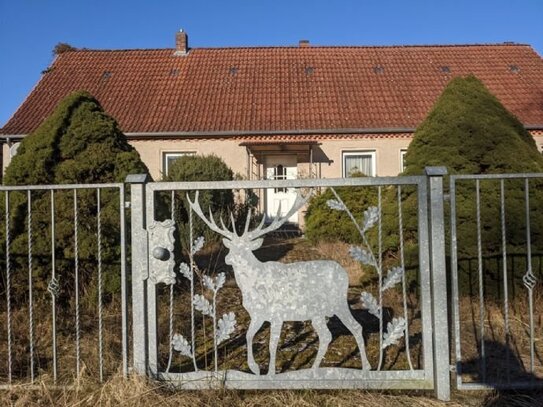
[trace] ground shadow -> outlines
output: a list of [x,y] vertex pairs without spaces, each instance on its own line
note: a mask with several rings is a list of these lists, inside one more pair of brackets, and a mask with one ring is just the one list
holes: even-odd
[[471,382],[485,384],[496,390],[486,397],[482,406],[487,407],[524,406],[543,406],[543,379],[529,372],[524,364],[515,351],[503,343],[490,340],[484,340],[485,358],[479,357],[470,359],[457,364],[457,374],[461,374]]

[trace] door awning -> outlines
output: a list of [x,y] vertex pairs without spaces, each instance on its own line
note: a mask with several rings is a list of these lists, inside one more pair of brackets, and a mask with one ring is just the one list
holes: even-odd
[[320,143],[315,140],[252,140],[240,142],[240,146],[245,146],[250,153],[258,159],[268,154],[276,154],[280,153],[289,154],[297,154],[299,161],[310,161],[312,148],[320,144]]

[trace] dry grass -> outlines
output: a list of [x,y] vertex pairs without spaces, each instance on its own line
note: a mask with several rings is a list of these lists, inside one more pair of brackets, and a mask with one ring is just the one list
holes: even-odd
[[484,392],[453,393],[452,401],[447,403],[438,401],[429,392],[386,392],[347,390],[325,391],[308,390],[302,391],[244,391],[222,390],[183,391],[168,388],[165,383],[152,382],[139,377],[131,377],[127,380],[116,375],[100,386],[84,380],[77,381],[72,387],[56,388],[40,383],[33,388],[23,386],[14,388],[10,391],[0,391],[0,405],[5,406],[138,406],[146,407],[157,406],[186,406],[190,407],[209,406],[279,406],[299,406],[314,407],[332,406],[403,407],[407,406],[432,407],[444,406],[455,407],[465,406],[506,407],[534,407],[543,404],[543,394]]
[[[484,310],[484,333],[483,340],[485,348],[486,358],[487,380],[492,382],[506,382],[508,378],[512,381],[522,381],[534,379],[543,381],[543,297],[541,287],[537,287],[534,291],[534,374],[528,373],[530,369],[530,333],[529,308],[526,296],[518,295],[511,301],[509,309],[509,340],[507,344],[505,325],[505,314],[502,302],[485,301]],[[480,370],[482,361],[479,355],[481,354],[480,315],[478,298],[464,296],[460,300],[460,323],[462,352],[463,380],[467,382],[481,380]]]
[[9,391],[0,391],[0,405],[27,406],[138,406],[146,407],[155,406],[279,406],[369,406],[391,407],[408,406],[432,407],[437,406],[515,406],[522,407],[535,406],[542,399],[535,395],[514,395],[491,393],[453,394],[453,401],[446,403],[440,402],[427,393],[391,393],[359,391],[317,391],[313,390],[301,391],[235,391],[229,390],[185,391],[170,389],[163,383],[151,382],[139,377],[132,377],[126,380],[121,377],[113,377],[101,386],[81,380],[68,388],[56,388],[43,384],[38,384],[33,388],[21,386]]

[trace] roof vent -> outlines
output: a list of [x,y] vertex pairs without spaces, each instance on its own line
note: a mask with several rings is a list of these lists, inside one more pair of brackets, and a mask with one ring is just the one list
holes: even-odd
[[380,74],[384,73],[384,67],[380,65],[377,65],[373,67],[373,70],[375,74]]
[[230,67],[229,71],[230,75],[235,76],[238,72],[238,68],[234,66],[232,67]]
[[108,80],[112,75],[113,74],[109,71],[104,71],[102,75],[101,79],[105,81],[106,80]]
[[450,73],[451,71],[449,66],[441,66],[440,69],[442,73]]
[[307,66],[305,69],[305,74],[308,75],[308,76],[313,74],[315,69],[311,66]]
[[301,48],[306,47],[310,47],[310,43],[309,40],[301,39],[303,40],[299,40],[299,47]]
[[176,50],[173,55],[179,56],[183,56],[187,55],[188,51],[188,36],[186,32],[185,33],[183,29],[180,29],[176,34]]
[[170,72],[170,76],[175,77],[179,75],[179,69],[173,68]]
[[509,68],[510,72],[514,73],[518,73],[520,72],[520,68],[516,65],[509,65]]

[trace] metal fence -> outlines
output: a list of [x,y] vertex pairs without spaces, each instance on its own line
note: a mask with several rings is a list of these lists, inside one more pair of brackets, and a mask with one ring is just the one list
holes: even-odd
[[[61,384],[70,383],[85,373],[102,381],[105,377],[118,371],[119,361],[125,375],[128,371],[128,328],[124,184],[89,184],[84,185],[2,186],[3,199],[1,203],[4,221],[1,231],[3,243],[1,291],[5,294],[5,300],[0,308],[0,313],[5,321],[0,336],[0,360],[5,361],[0,369],[0,387],[7,387],[14,384],[32,384],[37,380]],[[103,313],[106,305],[108,314]]]
[[509,174],[505,175],[455,175],[450,177],[451,257],[451,281],[454,329],[457,389],[466,389],[543,387],[542,303],[540,282],[543,276],[543,174]]
[[[182,388],[226,387],[243,389],[321,388],[434,389],[439,399],[449,399],[451,370],[456,371],[457,389],[537,387],[543,382],[541,280],[543,276],[543,174],[447,177],[443,168],[427,168],[425,176],[178,183],[148,183],[146,176],[128,176],[130,203],[125,203],[125,184],[1,187],[2,241],[0,289],[7,300],[1,303],[0,356],[0,388],[40,381],[65,384],[84,376],[101,381],[115,373],[147,375]],[[301,238],[292,243],[292,234],[278,233],[298,214],[301,220],[313,195],[329,218],[321,227],[350,227],[352,245],[316,246]],[[265,208],[266,191],[290,193],[293,198],[274,214]],[[130,234],[126,237],[125,208],[130,206]],[[231,197],[230,203],[212,204],[225,193]],[[364,279],[349,283],[353,270]],[[296,256],[289,257],[294,246],[302,247]],[[449,339],[455,350],[449,355]]]

